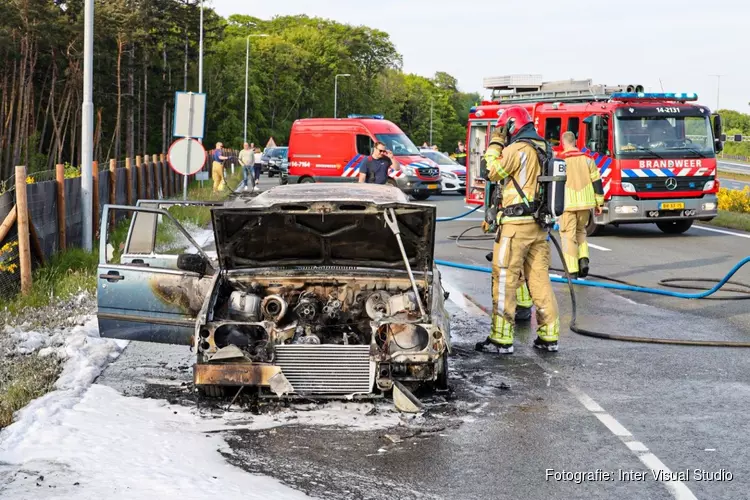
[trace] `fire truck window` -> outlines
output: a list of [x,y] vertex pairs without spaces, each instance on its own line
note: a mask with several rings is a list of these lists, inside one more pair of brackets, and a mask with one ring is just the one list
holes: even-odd
[[554,146],[558,146],[560,143],[562,122],[561,118],[548,118],[545,122],[545,139],[550,142]]
[[577,139],[579,136],[579,129],[580,125],[579,118],[575,117],[568,119],[567,130],[574,133]]
[[358,154],[365,155],[370,155],[372,151],[372,147],[373,143],[372,139],[366,135],[356,135],[356,145]]

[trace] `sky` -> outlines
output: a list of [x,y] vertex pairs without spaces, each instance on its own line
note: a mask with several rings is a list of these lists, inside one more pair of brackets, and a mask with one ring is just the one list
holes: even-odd
[[499,0],[492,2],[485,0],[464,1],[454,0],[296,0],[206,0],[221,15],[244,14],[266,19],[279,15],[306,14],[354,25],[365,25],[387,32],[403,57],[404,71],[430,77],[438,71],[444,71],[456,77],[462,91],[485,93],[482,78],[513,74],[540,74],[545,81],[573,79],[592,79],[594,84],[639,84],[654,92],[693,92],[698,94],[699,102],[715,110],[719,99],[719,107],[750,113],[750,68],[745,51],[750,15],[750,3],[745,0],[722,0],[683,2],[672,0],[631,0],[614,2],[603,0]]

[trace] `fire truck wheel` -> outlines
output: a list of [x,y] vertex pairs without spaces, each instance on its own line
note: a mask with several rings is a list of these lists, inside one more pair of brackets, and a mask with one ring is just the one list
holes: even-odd
[[315,183],[315,182],[314,178],[310,177],[305,177],[301,179],[300,178],[299,183]]
[[673,221],[657,222],[657,227],[663,232],[667,234],[681,234],[687,231],[692,226],[693,222],[692,220],[680,220],[678,221]]
[[595,223],[594,214],[592,210],[591,213],[588,224],[587,223],[586,230],[587,236],[594,236],[598,234],[601,230],[603,226]]

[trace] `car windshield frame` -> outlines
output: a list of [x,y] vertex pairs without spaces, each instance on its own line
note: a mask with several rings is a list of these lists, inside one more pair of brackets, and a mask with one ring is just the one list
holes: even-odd
[[647,115],[630,117],[626,116],[616,116],[614,122],[614,151],[616,156],[623,159],[642,158],[715,158],[713,133],[709,116],[683,115],[671,114],[667,116],[655,115]]
[[[403,133],[389,133],[387,134],[376,134],[376,140],[385,144],[386,149],[392,151],[394,156],[420,156],[421,153],[414,143]],[[397,144],[403,147],[398,150],[394,146]]]

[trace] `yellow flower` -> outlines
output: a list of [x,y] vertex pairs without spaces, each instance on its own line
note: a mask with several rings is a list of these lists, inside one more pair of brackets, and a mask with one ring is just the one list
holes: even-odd
[[743,213],[750,213],[750,186],[746,186],[742,191],[732,190],[721,188],[718,195],[719,205],[719,209],[722,210]]

